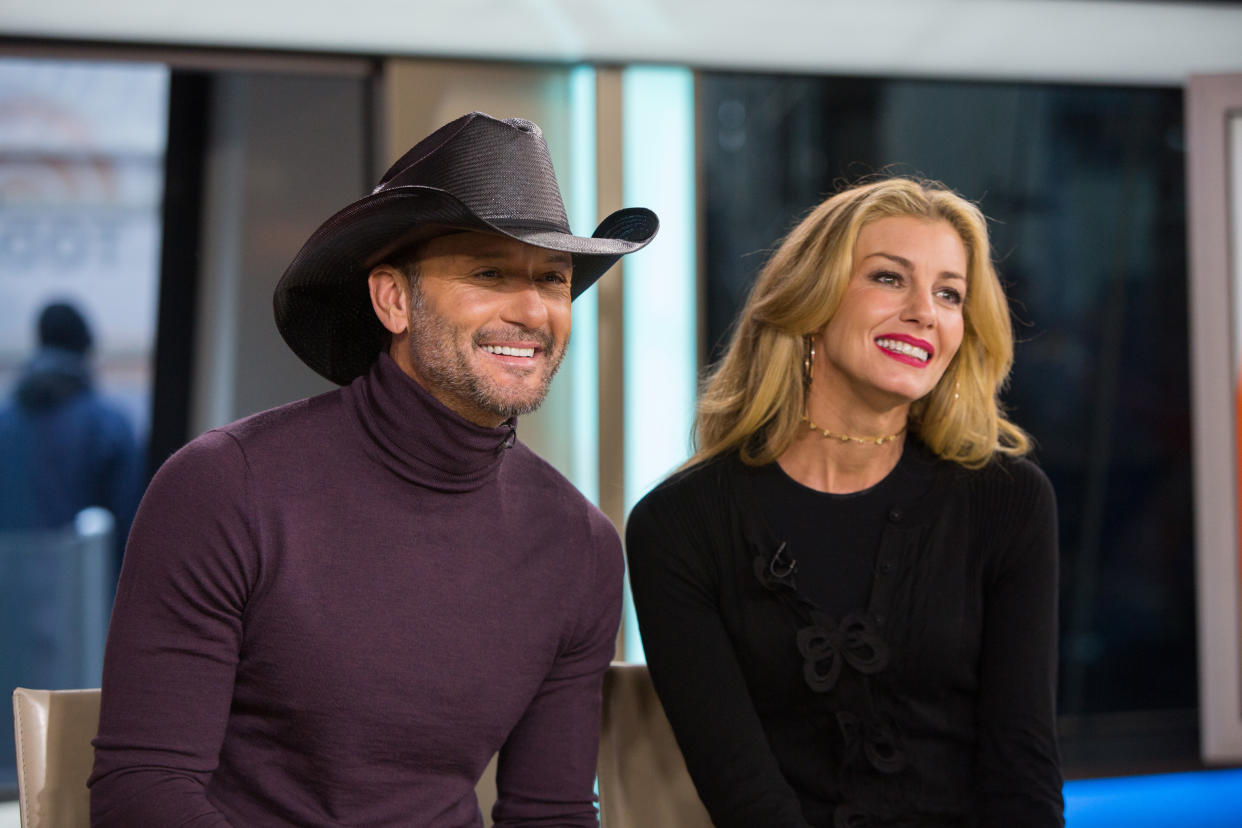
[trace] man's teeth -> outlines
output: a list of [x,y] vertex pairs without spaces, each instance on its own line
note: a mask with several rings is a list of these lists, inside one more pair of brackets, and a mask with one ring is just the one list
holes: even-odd
[[922,361],[927,361],[930,357],[926,350],[910,344],[896,340],[887,338],[881,338],[876,340],[877,345],[887,350],[893,351],[914,357]]
[[482,345],[483,349],[493,354],[522,357],[533,357],[535,352],[535,348],[521,348],[506,346]]

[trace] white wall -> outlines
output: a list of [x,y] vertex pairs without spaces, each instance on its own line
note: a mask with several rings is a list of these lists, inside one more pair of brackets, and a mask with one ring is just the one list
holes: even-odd
[[349,3],[308,4],[300,0],[217,0],[211,3],[170,3],[165,0],[6,0],[0,7],[0,31],[16,36],[195,45],[213,45],[372,54],[567,61],[679,63],[699,67],[919,76],[1181,84],[1189,74],[1242,69],[1242,4],[1089,0],[674,0],[403,0],[355,0]]

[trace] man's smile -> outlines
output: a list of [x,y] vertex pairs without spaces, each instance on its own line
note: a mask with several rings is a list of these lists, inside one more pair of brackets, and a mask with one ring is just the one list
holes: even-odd
[[482,344],[481,348],[491,354],[523,358],[533,358],[539,349],[533,346],[500,345]]

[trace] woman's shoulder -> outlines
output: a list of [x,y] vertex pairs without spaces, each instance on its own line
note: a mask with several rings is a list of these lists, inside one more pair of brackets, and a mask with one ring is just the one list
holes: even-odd
[[693,521],[704,515],[720,514],[727,505],[733,487],[730,482],[736,475],[744,473],[744,466],[734,453],[714,457],[676,471],[654,487],[638,501],[630,515],[629,523],[651,520],[664,521],[677,514]]
[[985,465],[977,469],[962,469],[959,473],[968,501],[973,524],[984,535],[990,537],[1011,537],[1015,533],[1038,532],[1051,532],[1056,522],[1056,501],[1052,485],[1044,471],[1031,459],[1023,456],[1011,456],[998,453]]
[[679,469],[673,472],[649,491],[640,502],[649,500],[664,502],[700,497],[716,491],[730,474],[737,472],[733,467],[742,465],[735,454],[719,455]]
[[997,452],[988,463],[977,469],[963,470],[973,489],[996,494],[1024,498],[1052,493],[1052,486],[1046,474],[1033,460],[1026,456],[1013,456]]
[[982,466],[971,468],[938,456],[920,443],[911,463],[911,468],[919,469],[927,481],[927,491],[930,501],[941,503],[954,500],[970,504],[971,512],[977,515],[1003,519],[1028,514],[1033,510],[1055,510],[1055,497],[1051,483],[1042,469],[1028,456],[1016,456],[997,452]]

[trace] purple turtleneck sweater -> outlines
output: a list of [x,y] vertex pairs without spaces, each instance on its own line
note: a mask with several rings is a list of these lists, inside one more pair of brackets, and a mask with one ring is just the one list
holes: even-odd
[[596,826],[593,789],[602,676],[614,652],[623,565],[619,541],[610,522],[551,467],[518,441],[506,447],[511,425],[490,429],[472,425],[440,404],[384,355],[369,374],[336,391],[259,414],[200,436],[170,459],[152,481],[133,525],[109,631],[91,797],[93,826],[480,826],[482,822],[473,788],[493,753],[500,751],[495,825]]

